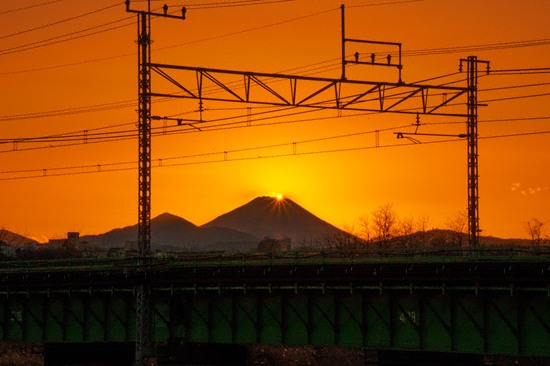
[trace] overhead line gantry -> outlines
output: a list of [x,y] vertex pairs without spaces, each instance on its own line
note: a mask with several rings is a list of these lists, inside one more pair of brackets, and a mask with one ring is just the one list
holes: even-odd
[[[202,121],[203,101],[234,102],[289,107],[385,113],[418,114],[467,118],[468,160],[468,213],[469,243],[472,247],[478,246],[479,230],[477,127],[477,95],[478,63],[489,63],[478,60],[474,55],[460,61],[466,63],[467,75],[467,87],[402,82],[401,43],[365,40],[346,38],[344,23],[344,5],[341,6],[342,28],[342,74],[340,78],[327,78],[185,66],[151,62],[150,17],[155,16],[185,19],[185,7],[179,15],[168,14],[168,7],[164,5],[162,14],[151,11],[149,0],[146,11],[130,9],[130,1],[126,0],[126,11],[138,14],[138,56],[139,202],[138,243],[140,263],[143,268],[147,267],[150,253],[151,177],[151,119],[163,119],[151,113],[152,97],[162,97],[198,100]],[[137,326],[136,363],[141,366],[151,354],[150,333],[149,287],[144,284],[137,287]],[[398,69],[398,82],[375,81],[348,79],[345,67],[350,64],[377,67],[389,67]],[[351,61],[346,54],[346,43],[382,46],[398,48],[398,62],[389,53],[382,55],[376,52],[355,52]],[[166,81],[164,85],[170,85],[172,89],[164,91],[151,91],[151,77],[153,72]],[[240,76],[242,83],[226,79]],[[468,106],[466,112],[462,109],[464,105]],[[178,120],[178,124],[183,124],[183,120]]]
[[[459,71],[463,72],[463,63],[466,67],[466,86],[457,86],[402,82],[402,50],[401,43],[346,38],[344,22],[344,5],[341,9],[342,29],[342,72],[340,78],[332,78],[231,70],[157,63],[150,63],[151,71],[165,81],[165,90],[169,86],[171,90],[151,92],[150,97],[156,97],[198,100],[202,119],[203,101],[234,102],[285,107],[342,110],[362,112],[426,115],[465,118],[467,122],[466,134],[457,135],[468,140],[468,234],[470,246],[475,247],[479,245],[479,223],[477,106],[478,64],[485,64],[489,73],[489,61],[478,60],[474,55],[460,61]],[[376,67],[390,67],[398,70],[398,77],[396,82],[349,79],[346,73],[346,68],[349,64]],[[384,54],[377,52],[354,52],[352,60],[346,55],[346,47],[349,43],[361,45],[384,46],[397,50],[397,63],[392,56],[395,52]]]

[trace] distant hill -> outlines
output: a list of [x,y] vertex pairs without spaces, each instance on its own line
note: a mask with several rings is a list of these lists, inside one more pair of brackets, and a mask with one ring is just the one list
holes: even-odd
[[[391,238],[387,243],[380,243],[374,238],[371,242],[366,243],[317,217],[288,198],[279,199],[265,196],[256,198],[244,205],[222,215],[200,227],[182,218],[169,213],[164,213],[151,220],[152,249],[170,251],[253,251],[265,237],[276,239],[290,239],[292,249],[299,249],[303,247],[320,247],[330,249],[342,249],[363,248],[366,244],[369,248],[378,250],[383,248],[392,250],[421,248],[432,249],[467,246],[467,234],[438,229]],[[84,236],[79,240],[101,248],[123,248],[127,242],[137,243],[137,225],[110,230],[104,234]],[[533,244],[531,240],[521,239],[502,239],[483,235],[480,239],[480,246],[499,247],[529,246]],[[0,241],[11,247],[34,246],[41,244],[34,240],[7,230],[0,229]],[[546,239],[543,245],[549,245]]]
[[[212,227],[213,228],[201,228],[190,222],[180,217],[168,213],[164,213],[151,220],[151,246],[153,250],[197,250],[201,251],[212,250],[248,250],[256,245],[257,239],[249,235],[229,229]],[[103,234],[87,236],[82,237],[81,240],[93,245],[100,247],[122,247],[128,242],[137,242],[138,228],[136,225],[126,227],[112,230]]]
[[327,238],[347,236],[348,234],[314,215],[288,198],[279,198],[263,196],[256,198],[244,205],[218,217],[201,227],[218,227],[231,229],[246,233],[258,238],[270,237],[276,239],[291,238],[292,248],[298,248],[302,246],[317,246],[324,245]]
[[33,246],[41,244],[37,241],[26,237],[4,229],[0,229],[0,241],[10,246],[15,246],[13,247],[22,246]]
[[[312,214],[288,198],[280,199],[269,197],[258,197],[244,205],[219,217],[200,227],[180,217],[165,212],[151,220],[151,249],[172,250],[180,251],[185,250],[201,251],[216,250],[231,250],[248,251],[254,249],[265,236],[275,239],[291,239],[292,248],[299,248],[303,246],[319,246],[326,245],[327,238],[342,237],[348,234]],[[126,242],[137,242],[137,225],[115,229],[99,235],[84,236],[80,239],[92,245],[105,248],[114,247],[123,247]]]

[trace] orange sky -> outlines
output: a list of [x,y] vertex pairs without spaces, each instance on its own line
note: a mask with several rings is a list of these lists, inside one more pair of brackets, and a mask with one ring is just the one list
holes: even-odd
[[[14,139],[49,136],[86,130],[91,132],[135,131],[137,83],[136,15],[127,14],[122,0],[6,0],[0,9],[0,105],[0,227],[43,241],[64,236],[67,230],[90,234],[137,223],[137,139],[85,145],[82,137],[73,146],[57,147],[58,142],[13,143]],[[357,227],[359,218],[390,202],[401,218],[429,216],[429,227],[444,227],[446,220],[467,208],[466,141],[427,144],[442,138],[423,136],[420,145],[394,138],[395,128],[415,123],[415,116],[391,114],[361,114],[325,110],[292,116],[275,108],[206,102],[203,120],[235,117],[238,129],[217,129],[158,136],[153,138],[152,215],[170,212],[200,225],[261,195],[281,192],[318,216],[341,228]],[[187,6],[187,20],[157,19],[152,20],[153,62],[261,72],[340,77],[340,0],[169,1],[168,6]],[[546,0],[423,1],[359,0],[346,2],[346,37],[403,43],[403,81],[410,83],[457,72],[459,59],[472,55],[490,61],[492,70],[550,68],[550,3]],[[480,225],[485,236],[526,237],[524,223],[533,217],[549,223],[550,188],[550,124],[550,73],[480,76],[479,99],[489,105],[479,109]],[[465,133],[465,119],[421,115],[421,132],[454,134]],[[179,115],[198,120],[196,100],[153,101],[152,115]],[[349,70],[348,79],[396,81],[395,71],[358,66]],[[428,82],[434,84],[461,80],[464,73]],[[174,122],[154,121],[153,126],[173,131]],[[450,47],[467,47],[463,52],[432,51]],[[72,33],[76,39],[64,42],[58,37]],[[527,136],[489,138],[494,136],[535,133]],[[385,129],[379,136],[378,149],[373,131]],[[294,153],[298,155],[276,158],[268,156]],[[259,112],[267,112],[268,119],[259,120]],[[351,151],[325,153],[326,151],[355,148]],[[143,1],[131,5],[137,8],[145,6]],[[154,9],[165,1],[152,1]],[[153,80],[153,90],[163,82]],[[252,116],[247,124],[247,106]],[[37,42],[50,39],[48,46]],[[258,148],[282,144],[279,148]]]

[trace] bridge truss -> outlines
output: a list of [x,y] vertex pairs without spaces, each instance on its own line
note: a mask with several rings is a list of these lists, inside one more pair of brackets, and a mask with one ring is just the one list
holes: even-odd
[[265,256],[224,258],[207,256],[157,261],[145,271],[136,269],[132,260],[83,260],[44,262],[6,263],[0,269],[0,340],[34,342],[134,342],[137,312],[134,285],[147,282],[151,292],[151,340],[158,343],[179,342],[345,347],[379,350],[399,350],[535,357],[550,357],[550,303],[548,255],[509,257],[486,257],[376,258],[346,254],[332,259],[321,255],[314,257],[310,254],[303,258],[276,258]]

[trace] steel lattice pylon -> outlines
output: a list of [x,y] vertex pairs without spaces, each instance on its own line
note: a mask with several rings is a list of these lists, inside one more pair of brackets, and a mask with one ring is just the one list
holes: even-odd
[[478,99],[477,95],[478,91],[478,64],[482,63],[487,65],[487,72],[489,72],[489,61],[478,60],[476,56],[470,56],[466,59],[460,59],[460,69],[462,72],[462,63],[465,62],[467,70],[467,81],[468,97],[467,101],[468,117],[467,125],[468,147],[468,225],[469,243],[471,247],[477,247],[479,244],[479,234],[481,230],[479,226],[479,188],[478,181],[479,177],[478,166]]
[[[151,41],[150,34],[150,14],[141,11],[138,15],[138,89],[139,117],[138,121],[139,137],[139,153],[138,220],[138,242],[139,264],[146,268],[150,250],[151,235],[150,230],[151,198],[151,122],[150,118],[151,102],[151,73],[150,68],[151,58],[150,45]],[[154,355],[150,339],[150,307],[149,286],[144,283],[137,286],[136,297],[136,315],[137,325],[135,361],[137,366],[147,363],[146,359]]]
[[[136,10],[130,9],[130,0],[126,0],[126,12],[137,13],[138,35],[138,151],[139,164],[138,183],[138,262],[140,270],[146,271],[150,263],[151,225],[151,48],[151,16],[157,16],[181,19],[185,19],[186,8],[181,8],[181,15],[174,15],[168,14],[168,6],[164,4],[163,13],[151,12],[150,0],[147,3],[147,10]],[[136,341],[135,360],[136,366],[146,365],[150,366],[156,364],[154,348],[150,338],[151,321],[150,298],[150,286],[144,282],[136,286]]]

